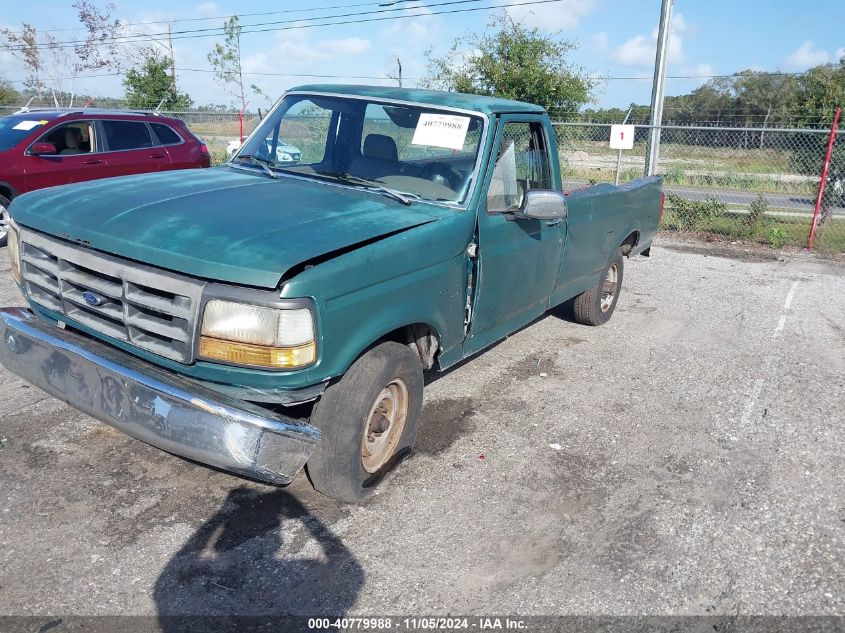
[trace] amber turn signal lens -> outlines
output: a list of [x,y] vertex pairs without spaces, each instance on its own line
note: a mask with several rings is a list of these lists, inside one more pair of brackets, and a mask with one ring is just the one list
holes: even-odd
[[223,361],[240,365],[247,365],[274,368],[292,368],[301,367],[313,363],[316,358],[316,346],[314,342],[294,347],[279,348],[234,342],[204,336],[200,338],[199,355],[206,359]]

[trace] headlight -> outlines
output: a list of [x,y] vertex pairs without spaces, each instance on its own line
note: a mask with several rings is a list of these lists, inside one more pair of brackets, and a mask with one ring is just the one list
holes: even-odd
[[284,309],[251,305],[221,300],[211,300],[206,304],[202,322],[199,355],[205,358],[239,364],[275,368],[294,368],[312,364],[316,359],[316,346],[312,311],[307,308]]
[[20,256],[19,239],[19,228],[10,220],[7,230],[7,248],[11,263],[11,268],[14,279],[19,285],[21,282]]

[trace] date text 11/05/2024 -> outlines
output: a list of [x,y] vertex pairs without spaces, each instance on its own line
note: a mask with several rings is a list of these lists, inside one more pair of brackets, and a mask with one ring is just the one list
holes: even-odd
[[370,618],[309,618],[308,623],[308,630],[372,630],[379,631],[396,629],[419,630],[527,630],[527,624],[525,619],[505,617],[478,617],[384,617]]

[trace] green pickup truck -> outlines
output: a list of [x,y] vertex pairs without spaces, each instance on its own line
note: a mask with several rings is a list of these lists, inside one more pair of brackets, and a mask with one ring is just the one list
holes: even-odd
[[[623,277],[623,257],[648,253],[664,205],[660,178],[647,178],[619,187],[603,184],[563,194],[555,133],[543,107],[515,101],[425,90],[311,84],[287,92],[228,163],[213,169],[115,178],[36,191],[13,200],[8,247],[13,274],[29,306],[0,311],[0,360],[10,371],[86,413],[163,450],[265,482],[288,484],[304,466],[315,488],[342,501],[362,499],[413,446],[421,415],[425,371],[446,369],[532,322],[551,308],[571,299],[576,321],[590,325],[604,324],[614,311]],[[299,155],[278,163],[279,146],[296,146]]]

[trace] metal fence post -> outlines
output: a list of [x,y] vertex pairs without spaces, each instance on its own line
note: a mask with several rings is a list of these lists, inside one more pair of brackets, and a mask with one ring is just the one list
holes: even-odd
[[807,246],[808,250],[813,250],[816,232],[823,199],[824,192],[829,171],[832,152],[836,138],[838,122],[840,117],[841,109],[837,107],[835,114],[827,147],[825,159],[822,170],[820,183],[809,234]]
[[671,19],[674,0],[663,0],[659,25],[651,105],[651,127],[647,149],[644,176],[653,175],[657,169],[659,157],[660,141],[665,83],[666,60],[668,52]]

